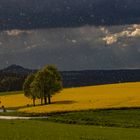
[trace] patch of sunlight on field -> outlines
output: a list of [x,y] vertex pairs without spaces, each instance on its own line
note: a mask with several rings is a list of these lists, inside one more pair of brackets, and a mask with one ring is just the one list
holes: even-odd
[[[32,105],[32,100],[27,98],[23,95],[23,92],[20,92],[18,95],[16,91],[14,95],[14,92],[12,95],[8,95],[0,96],[0,107],[3,106],[5,106],[7,108],[12,107],[10,108],[14,107],[12,108],[16,107],[14,108],[19,107],[24,107],[28,105]],[[11,94],[10,91],[9,93]]]
[[26,108],[19,109],[19,111],[26,112],[31,112],[42,113],[47,112],[45,113],[55,112],[70,111],[74,111],[90,109],[108,108],[127,107],[140,107],[140,83],[127,83],[123,84],[114,84],[110,85],[94,86],[85,87],[77,88],[73,88],[65,89],[60,93],[53,96],[52,101],[53,102],[51,105],[41,106]]

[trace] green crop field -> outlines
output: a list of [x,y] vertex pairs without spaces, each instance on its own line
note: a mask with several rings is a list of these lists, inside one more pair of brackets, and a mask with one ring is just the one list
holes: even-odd
[[76,125],[62,124],[45,121],[33,120],[15,120],[11,121],[7,120],[0,120],[0,140],[139,140],[140,138],[140,131],[139,129],[127,128],[114,128],[108,127],[94,126]]
[[140,128],[140,109],[135,109],[129,108],[131,109],[127,109],[123,108],[125,109],[112,109],[96,110],[84,111],[74,112],[64,113],[53,115],[47,119],[51,120],[50,121],[58,122],[70,124],[75,124],[92,125],[106,126],[113,127],[117,127],[134,128]]

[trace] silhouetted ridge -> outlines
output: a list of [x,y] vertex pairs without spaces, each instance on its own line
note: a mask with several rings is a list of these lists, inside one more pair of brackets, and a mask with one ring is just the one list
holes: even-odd
[[18,65],[13,65],[15,64],[11,65],[6,68],[1,70],[2,72],[7,73],[11,73],[22,74],[25,75],[23,74],[28,74],[34,71],[29,69],[28,69]]

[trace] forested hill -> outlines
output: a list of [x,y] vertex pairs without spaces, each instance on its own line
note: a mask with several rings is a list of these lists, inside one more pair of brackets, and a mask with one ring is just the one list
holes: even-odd
[[[107,84],[113,83],[132,82],[140,81],[140,70],[138,69],[134,69],[136,70],[94,70],[76,71],[62,71],[61,74],[63,79],[63,83],[64,87],[77,87],[94,85]],[[22,86],[24,81],[28,74],[32,73],[37,71],[38,70],[34,70],[26,69],[20,66],[14,65],[13,65],[1,70],[0,71],[0,91],[11,91],[22,90]]]

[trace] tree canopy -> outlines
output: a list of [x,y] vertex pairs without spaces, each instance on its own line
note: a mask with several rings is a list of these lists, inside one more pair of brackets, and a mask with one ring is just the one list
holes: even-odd
[[[44,100],[44,104],[51,103],[51,99],[52,95],[62,90],[62,79],[60,74],[58,70],[55,66],[49,65],[47,66],[46,66],[40,70],[35,74],[29,75],[25,81],[23,90],[24,88],[25,96],[26,96],[33,99],[37,99],[35,98],[41,99],[41,104],[43,104],[43,98]],[[48,103],[47,101],[48,98]]]
[[31,87],[32,82],[34,81],[35,75],[36,74],[30,74],[25,80],[23,87],[24,93],[25,96],[29,98],[32,98],[33,99],[33,103],[35,107],[35,101],[36,97],[35,92],[32,92]]

